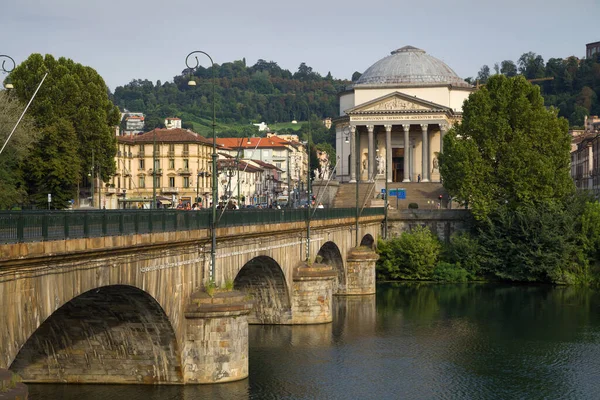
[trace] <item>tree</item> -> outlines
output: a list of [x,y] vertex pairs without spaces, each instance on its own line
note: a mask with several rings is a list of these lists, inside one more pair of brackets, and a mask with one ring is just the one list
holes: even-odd
[[353,81],[351,82],[356,82],[362,75],[363,74],[357,71],[355,71],[352,75],[351,80]]
[[[49,72],[47,77],[30,109],[37,127],[46,135],[73,130],[76,136],[69,144],[77,156],[69,161],[70,168],[77,174],[67,173],[64,178],[69,177],[71,181],[61,180],[63,191],[73,191],[66,197],[75,198],[77,185],[83,181],[83,172],[92,169],[92,152],[95,152],[95,168],[102,173],[102,178],[107,181],[115,172],[116,139],[113,128],[119,123],[120,116],[118,108],[109,100],[107,87],[104,81],[95,70],[65,58],[56,59],[50,55],[43,57],[39,54],[33,54],[11,73],[17,97],[22,101],[28,101],[41,80],[44,73]],[[67,157],[63,152],[52,153],[51,149],[46,150],[42,148],[39,157],[48,162],[48,168],[59,168],[63,160],[52,160],[48,157]],[[151,91],[155,88],[151,82],[146,80],[136,82],[145,91]],[[30,189],[40,188],[47,184],[44,180],[44,176],[38,176],[39,181],[31,183]],[[54,138],[45,138],[59,147]]]
[[7,209],[17,204],[24,203],[27,197],[27,192],[25,186],[24,175],[22,167],[24,162],[31,150],[36,144],[39,134],[30,116],[26,114],[8,141],[8,137],[26,106],[6,91],[0,91],[0,147],[6,143],[4,150],[0,158],[0,209]]
[[478,73],[477,78],[480,84],[485,84],[488,80],[490,76],[490,69],[488,65],[483,65]]
[[500,71],[500,73],[508,77],[513,77],[517,75],[517,67],[513,61],[509,60],[505,60],[501,62]]
[[563,201],[575,190],[570,174],[570,140],[567,121],[558,117],[556,108],[546,109],[538,87],[528,82],[522,77],[508,78],[502,75],[497,75],[490,78],[486,86],[473,94],[464,102],[462,122],[451,130],[444,140],[444,153],[440,155],[440,172],[446,189],[453,198],[470,206],[476,219],[483,220],[500,205],[536,204],[547,201]]
[[544,61],[542,57],[532,52],[527,52],[520,57],[518,61],[519,72],[523,75],[528,79],[540,78],[544,76],[545,70],[545,65]]

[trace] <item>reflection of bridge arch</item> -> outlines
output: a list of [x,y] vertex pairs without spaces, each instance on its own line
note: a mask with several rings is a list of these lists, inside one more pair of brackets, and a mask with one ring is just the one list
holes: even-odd
[[321,247],[317,255],[317,259],[321,259],[321,263],[331,266],[336,273],[336,279],[334,280],[333,293],[334,294],[345,291],[347,282],[346,281],[346,275],[343,258],[338,246],[333,241],[328,241]]
[[377,249],[376,248],[376,245],[374,237],[370,234],[366,234],[362,239],[360,245],[362,247],[367,247],[373,250]]
[[234,288],[252,295],[254,302],[253,310],[248,317],[248,322],[252,324],[283,324],[290,323],[291,319],[291,302],[287,284],[284,274],[278,263],[272,258],[265,256],[258,256],[247,262],[239,272],[234,281]]
[[182,379],[179,352],[174,331],[166,314],[154,298],[147,293],[133,286],[113,285],[91,290],[76,297],[59,308],[37,329],[20,350],[10,368],[27,380],[42,382],[147,383],[180,383]]

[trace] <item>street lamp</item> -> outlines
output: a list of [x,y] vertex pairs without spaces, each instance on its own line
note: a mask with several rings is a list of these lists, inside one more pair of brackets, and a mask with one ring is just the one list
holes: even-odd
[[310,227],[311,207],[312,199],[311,184],[311,180],[310,176],[311,170],[310,162],[311,154],[310,146],[311,142],[311,133],[310,112],[308,104],[307,105],[308,133],[307,150],[308,157],[307,160],[307,218],[306,257],[307,263],[310,259]]
[[[212,212],[211,229],[212,242],[211,249],[211,263],[209,271],[209,281],[214,283],[215,277],[216,253],[216,203],[218,194],[217,193],[217,163],[216,140],[216,106],[215,97],[216,83],[215,66],[212,57],[204,51],[193,51],[186,56],[185,63],[188,69],[196,69],[200,64],[197,56],[193,56],[196,62],[193,66],[189,64],[188,59],[194,54],[198,53],[203,54],[208,57],[211,63],[212,75],[212,107],[213,111],[212,120],[212,203],[211,208]],[[195,80],[190,80],[187,85],[195,86],[196,84]]]
[[[14,59],[11,57],[7,55],[0,55],[0,60],[2,60],[1,67],[0,65],[0,70],[5,73],[9,73],[14,69],[16,65]],[[6,82],[3,86],[7,89],[13,89],[14,87],[11,82]],[[8,62],[13,64],[11,68],[10,63],[7,67],[6,64],[7,60]]]

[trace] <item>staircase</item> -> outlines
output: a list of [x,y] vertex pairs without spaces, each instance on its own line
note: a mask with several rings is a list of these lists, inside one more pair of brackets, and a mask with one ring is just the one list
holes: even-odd
[[[408,182],[406,183],[388,183],[388,190],[403,188],[406,190],[406,199],[397,199],[396,197],[388,199],[390,208],[407,209],[410,203],[416,203],[419,209],[437,209],[440,202],[439,196],[442,195],[442,200],[440,208],[447,208],[448,204],[448,196],[441,183],[435,183],[431,182],[425,183]],[[339,184],[339,189],[333,203],[333,207],[348,208],[356,207],[356,183]],[[359,183],[359,207],[362,207],[368,194],[372,187],[372,184],[366,183]],[[369,198],[366,203],[365,207],[378,206],[383,206],[382,202],[377,198],[378,193],[374,189],[370,194]]]

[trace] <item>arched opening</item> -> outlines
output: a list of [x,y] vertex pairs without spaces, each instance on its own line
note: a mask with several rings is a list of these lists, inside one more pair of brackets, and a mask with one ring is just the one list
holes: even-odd
[[22,376],[26,381],[35,382],[137,383],[141,384],[180,383],[182,379],[176,338],[169,320],[160,305],[146,292],[131,286],[116,285],[93,289],[73,299],[54,312],[34,333],[20,350],[10,369]]
[[317,261],[319,262],[333,267],[336,272],[337,276],[334,282],[333,293],[336,294],[346,289],[346,277],[345,270],[341,253],[338,247],[334,242],[327,241],[320,249],[317,255]]
[[248,321],[251,324],[283,324],[290,323],[291,319],[291,305],[287,286],[283,272],[277,262],[271,258],[266,256],[259,256],[247,262],[237,275],[234,281],[234,289],[248,293],[253,297],[254,303],[253,311],[249,314]]
[[367,247],[373,250],[375,250],[376,246],[375,245],[375,241],[372,235],[368,234],[362,238],[362,239],[360,243],[360,247]]

